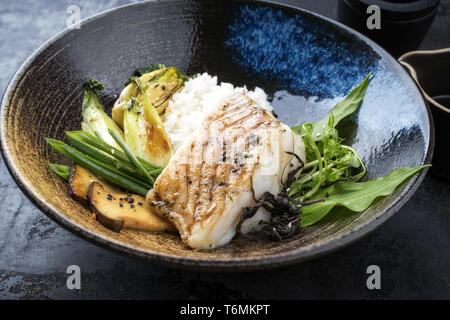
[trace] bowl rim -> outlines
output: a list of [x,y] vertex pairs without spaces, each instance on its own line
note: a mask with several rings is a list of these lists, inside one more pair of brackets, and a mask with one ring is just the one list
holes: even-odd
[[[55,42],[74,30],[65,28],[40,45],[21,65],[12,78],[6,88],[1,101],[0,112],[0,148],[6,166],[17,185],[33,204],[54,221],[78,236],[104,248],[113,250],[126,255],[145,259],[145,260],[171,267],[216,272],[244,271],[274,268],[309,260],[337,250],[351,244],[369,234],[385,222],[405,204],[418,188],[424,179],[429,169],[425,168],[417,175],[413,176],[404,186],[403,190],[381,215],[355,230],[350,231],[346,234],[336,237],[331,237],[318,245],[310,245],[307,251],[304,247],[267,256],[228,258],[214,258],[188,257],[172,254],[147,251],[103,236],[89,229],[77,224],[43,200],[39,196],[27,183],[11,158],[9,148],[6,142],[6,134],[4,130],[5,114],[12,96],[22,77],[27,71],[37,57]],[[425,154],[423,164],[431,163],[434,146],[434,124],[427,101],[411,76],[398,62],[393,56],[376,43],[360,33],[334,20],[308,10],[270,0],[247,1],[243,0],[236,0],[236,2],[249,4],[253,3],[281,9],[288,12],[305,14],[334,25],[365,42],[372,48],[397,62],[400,72],[406,73],[421,95],[427,112],[429,128],[428,148]],[[80,21],[80,26],[119,10],[123,10],[130,7],[145,6],[151,3],[163,3],[171,1],[157,0],[151,0],[119,6],[103,11]]]

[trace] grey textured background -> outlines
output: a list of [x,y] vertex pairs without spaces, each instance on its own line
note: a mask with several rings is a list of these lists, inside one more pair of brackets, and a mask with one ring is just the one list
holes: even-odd
[[[269,271],[237,274],[209,274],[174,270],[119,255],[98,247],[75,236],[52,221],[30,203],[13,181],[4,165],[0,159],[0,299],[33,298],[132,298],[136,299],[197,298],[257,298],[261,299],[338,298],[450,298],[450,183],[432,175],[428,176],[417,192],[403,209],[378,230],[356,244],[324,257],[306,263]],[[0,90],[3,92],[14,73],[23,61],[43,42],[65,27],[67,17],[66,8],[73,4],[80,6],[82,18],[134,1],[116,0],[86,1],[17,0],[0,2]],[[450,1],[443,0],[438,15],[421,47],[426,50],[450,46]],[[336,2],[331,0],[287,0],[281,1],[318,12],[332,18],[336,18]],[[368,291],[365,286],[367,265],[378,264],[382,271],[382,290]],[[66,289],[66,267],[71,264],[80,265],[82,272],[82,289],[73,291]]]

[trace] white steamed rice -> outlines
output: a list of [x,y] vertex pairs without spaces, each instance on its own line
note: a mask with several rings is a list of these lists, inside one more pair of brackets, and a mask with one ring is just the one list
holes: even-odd
[[180,147],[183,142],[194,130],[200,126],[205,116],[219,106],[222,101],[234,91],[239,92],[243,91],[247,93],[249,97],[266,110],[272,111],[273,109],[268,100],[266,94],[262,89],[255,87],[254,91],[250,91],[245,87],[234,87],[232,84],[223,82],[218,84],[217,76],[212,76],[206,73],[203,73],[185,83],[185,87],[179,92],[174,95],[168,106],[162,119],[164,124],[165,129],[171,141],[175,152]]

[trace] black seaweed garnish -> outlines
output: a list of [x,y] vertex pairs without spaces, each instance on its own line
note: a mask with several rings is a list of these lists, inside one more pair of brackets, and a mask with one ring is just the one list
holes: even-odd
[[260,207],[262,207],[271,213],[271,218],[269,222],[262,221],[264,225],[260,231],[254,233],[249,237],[254,238],[253,236],[271,241],[280,241],[293,236],[299,231],[301,219],[300,217],[301,211],[300,207],[323,201],[323,199],[305,202],[299,202],[289,197],[289,187],[295,180],[296,173],[304,167],[304,163],[298,155],[294,153],[285,151],[287,153],[294,156],[299,161],[300,165],[289,173],[287,180],[283,183],[283,187],[280,193],[276,196],[269,192],[265,192],[260,199],[258,199],[255,205],[251,207],[247,207],[243,208],[243,213],[237,229],[240,233],[241,226],[244,221],[254,216]]

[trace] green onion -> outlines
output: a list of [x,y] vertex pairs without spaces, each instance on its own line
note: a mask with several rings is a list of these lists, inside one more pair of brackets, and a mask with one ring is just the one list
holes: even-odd
[[[89,144],[113,156],[118,159],[128,163],[132,165],[127,155],[122,151],[118,149],[111,146],[100,139],[88,133],[81,131],[71,131],[70,134],[73,137],[80,139]],[[150,174],[159,174],[163,168],[150,163],[138,157],[136,157],[143,166],[148,170]]]
[[65,180],[68,181],[70,177],[70,168],[69,166],[51,163],[48,163],[48,165],[52,171]]
[[144,182],[138,180],[132,177],[126,175],[114,168],[100,163],[97,161],[85,155],[61,141],[53,139],[47,138],[45,140],[54,148],[62,154],[76,163],[90,171],[94,174],[113,184],[136,193],[145,197],[149,189],[151,189],[151,185],[145,185]]
[[87,143],[73,135],[69,132],[65,132],[71,145],[79,151],[89,156],[102,163],[115,167],[115,168],[133,176],[144,181],[146,177],[141,174],[138,170],[131,166],[127,163],[113,157]]
[[113,131],[108,129],[109,133],[120,146],[126,154],[131,162],[154,184],[154,180],[144,167],[137,159],[136,157],[131,151],[125,143],[120,136],[119,136]]

